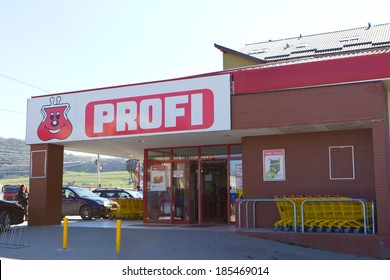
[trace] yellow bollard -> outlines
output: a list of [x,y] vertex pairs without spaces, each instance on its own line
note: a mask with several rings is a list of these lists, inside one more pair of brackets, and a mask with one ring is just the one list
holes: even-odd
[[120,253],[121,236],[121,220],[117,220],[116,223],[116,253]]
[[63,227],[63,250],[67,250],[68,246],[68,218],[64,218]]

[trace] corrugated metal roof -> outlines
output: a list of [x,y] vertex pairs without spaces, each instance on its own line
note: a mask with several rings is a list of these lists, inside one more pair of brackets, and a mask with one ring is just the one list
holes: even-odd
[[[286,60],[274,61],[269,63],[243,67],[239,68],[231,69],[231,71],[235,71],[266,68],[278,67],[283,66],[290,65],[307,63],[339,59],[354,57],[366,56],[386,53],[390,53],[390,47],[386,47],[388,48],[361,50],[363,51],[352,53],[341,53],[332,55],[328,55],[312,57],[307,57],[298,59],[290,60]],[[225,71],[229,73],[229,70]]]
[[390,24],[381,24],[379,25],[368,25],[364,27],[332,32],[310,35],[301,35],[297,37],[249,44],[238,51],[246,55],[251,56],[264,61],[275,61],[321,55],[334,54],[338,54],[342,52],[360,51],[374,48],[390,46]]

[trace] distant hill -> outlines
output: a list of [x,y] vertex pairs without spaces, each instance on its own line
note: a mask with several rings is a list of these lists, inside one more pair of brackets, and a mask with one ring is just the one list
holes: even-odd
[[[4,138],[0,137],[0,179],[7,178],[11,178],[24,176],[28,176],[30,164],[30,146],[25,144],[23,140],[11,138]],[[97,157],[92,155],[90,156],[86,156],[76,155],[65,151],[64,156],[64,171],[84,172],[91,173],[96,172],[96,162]],[[122,158],[101,157],[100,159],[102,168],[101,172],[116,171],[126,171],[126,159]]]

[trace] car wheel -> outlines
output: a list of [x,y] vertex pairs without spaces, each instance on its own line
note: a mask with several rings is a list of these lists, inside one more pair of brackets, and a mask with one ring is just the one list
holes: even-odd
[[4,231],[9,229],[11,225],[11,217],[7,210],[5,210],[0,213],[0,232],[4,230]]
[[93,211],[92,209],[89,205],[85,205],[81,207],[79,212],[82,219],[85,220],[90,220],[92,219],[94,215],[93,216]]

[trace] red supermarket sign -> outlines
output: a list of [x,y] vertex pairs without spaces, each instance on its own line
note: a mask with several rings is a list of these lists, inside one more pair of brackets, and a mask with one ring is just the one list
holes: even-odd
[[221,131],[231,130],[231,84],[230,75],[221,75],[130,85],[63,93],[54,95],[28,98],[27,117],[26,144],[33,144],[80,141],[95,139],[123,137],[135,137],[143,135],[161,135]]
[[88,103],[85,110],[85,132],[88,137],[117,136],[124,135],[155,133],[206,129],[212,126],[214,122],[214,95],[212,91],[208,89],[201,89],[197,90],[184,91],[152,95],[131,97],[96,101]]

